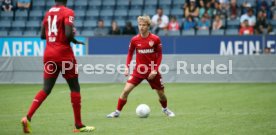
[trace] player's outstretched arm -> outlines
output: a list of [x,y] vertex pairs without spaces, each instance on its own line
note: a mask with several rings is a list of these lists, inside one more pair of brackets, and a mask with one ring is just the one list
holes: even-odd
[[69,25],[65,25],[65,34],[67,38],[69,41],[74,43],[75,44],[80,44],[85,45],[85,43],[77,40],[75,39],[73,29],[74,29],[73,26]]

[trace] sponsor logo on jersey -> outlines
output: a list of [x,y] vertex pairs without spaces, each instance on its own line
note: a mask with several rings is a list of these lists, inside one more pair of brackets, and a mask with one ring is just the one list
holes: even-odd
[[151,48],[154,44],[154,41],[150,40],[152,41],[149,41],[149,45]]
[[139,52],[137,53],[144,54],[154,53],[154,49],[141,49],[137,51]]
[[73,16],[69,16],[69,22],[73,23],[74,21],[74,17]]
[[57,12],[61,9],[60,8],[56,8],[54,7],[50,9],[49,12]]

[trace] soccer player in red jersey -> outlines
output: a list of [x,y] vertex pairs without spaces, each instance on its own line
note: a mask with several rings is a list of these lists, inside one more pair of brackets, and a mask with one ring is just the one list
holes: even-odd
[[[46,40],[46,48],[44,54],[44,82],[43,89],[38,92],[34,99],[26,116],[22,118],[21,122],[22,124],[24,133],[31,133],[31,129],[30,124],[32,117],[35,112],[50,93],[53,87],[60,72],[62,72],[63,77],[65,78],[70,88],[71,92],[71,101],[73,109],[75,122],[75,127],[74,132],[90,132],[96,129],[92,126],[86,126],[82,123],[81,116],[81,101],[80,88],[78,80],[78,74],[75,67],[76,61],[71,47],[70,42],[77,44],[85,44],[78,41],[74,38],[74,11],[66,7],[67,0],[55,0],[56,5],[51,8],[46,14],[43,20],[42,28],[41,33],[41,38]],[[71,68],[67,66],[73,66]]]
[[152,89],[155,89],[159,97],[159,100],[162,107],[162,111],[169,117],[173,117],[176,115],[172,111],[167,108],[167,100],[166,96],[164,92],[164,87],[162,82],[162,78],[158,70],[160,64],[162,59],[162,45],[160,40],[158,36],[153,34],[149,32],[149,30],[151,23],[149,16],[139,16],[137,20],[139,29],[139,34],[133,37],[130,42],[128,55],[127,57],[125,75],[128,76],[129,72],[129,66],[133,56],[134,51],[136,50],[136,65],[132,75],[129,78],[119,98],[116,111],[111,113],[107,115],[107,118],[119,117],[121,111],[124,105],[126,104],[129,93],[146,78]]

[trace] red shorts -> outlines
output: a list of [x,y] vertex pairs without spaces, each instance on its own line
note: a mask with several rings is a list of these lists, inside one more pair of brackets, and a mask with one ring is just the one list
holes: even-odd
[[49,61],[45,61],[44,64],[44,77],[45,79],[50,78],[57,78],[60,72],[62,73],[62,75],[65,79],[78,78],[78,74],[76,66],[76,60],[72,60],[74,61],[63,61],[59,62]]
[[[150,80],[146,79],[150,85],[152,89],[161,90],[165,89],[164,88],[161,75],[159,74],[157,74],[153,80]],[[136,86],[141,83],[144,79],[143,78],[139,78],[135,76],[131,75],[128,80],[127,82],[132,84]]]

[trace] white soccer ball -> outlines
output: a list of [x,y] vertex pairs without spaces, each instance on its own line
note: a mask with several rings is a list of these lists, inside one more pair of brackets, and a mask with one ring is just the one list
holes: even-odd
[[136,109],[136,115],[137,113],[138,117],[143,118],[147,118],[148,117],[150,113],[150,109],[148,105],[144,104],[139,104],[141,105],[138,105]]

